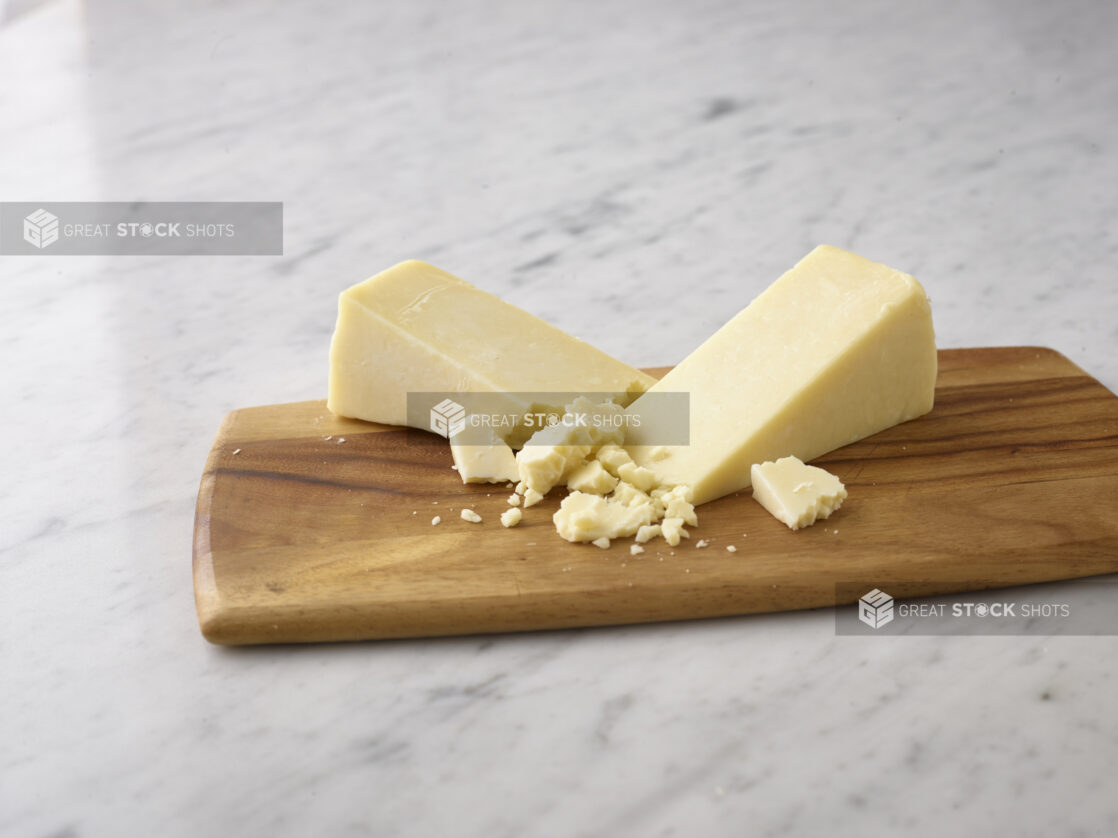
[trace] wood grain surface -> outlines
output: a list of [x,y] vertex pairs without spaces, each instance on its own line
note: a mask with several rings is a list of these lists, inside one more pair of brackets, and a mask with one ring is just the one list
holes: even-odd
[[[842,479],[850,494],[844,506],[826,522],[792,533],[743,492],[702,506],[692,540],[672,549],[658,539],[639,557],[629,556],[630,539],[618,539],[609,550],[566,543],[556,535],[551,519],[563,492],[526,511],[522,525],[506,530],[497,522],[510,492],[502,486],[461,484],[444,441],[433,435],[333,417],[319,401],[240,409],[226,416],[205,466],[196,509],[193,568],[197,612],[204,637],[218,644],[284,643],[497,632],[659,621],[821,607],[853,601],[847,589],[881,587],[898,597],[948,593],[1118,572],[1118,398],[1056,351],[1033,347],[941,350],[935,409],[926,415],[815,460]],[[483,523],[469,523],[458,517],[465,506],[481,514]]]

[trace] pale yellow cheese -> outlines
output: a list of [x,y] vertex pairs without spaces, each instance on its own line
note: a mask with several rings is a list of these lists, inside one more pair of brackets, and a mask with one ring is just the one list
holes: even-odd
[[505,482],[518,479],[518,471],[514,452],[505,442],[494,436],[489,444],[471,445],[458,445],[453,437],[450,441],[451,452],[454,464],[463,483],[496,482]]
[[612,403],[597,403],[585,397],[579,397],[566,407],[562,416],[554,425],[546,426],[534,434],[516,456],[519,480],[528,488],[545,495],[556,485],[562,482],[584,463],[589,455],[603,445],[620,443],[624,437],[623,427],[611,421],[622,415],[622,407]]
[[651,523],[651,510],[649,506],[627,506],[601,496],[576,491],[568,495],[562,502],[559,509],[552,517],[560,536],[569,541],[593,542],[602,538],[611,539],[635,534],[642,527]]
[[586,485],[597,488],[593,481],[604,477],[614,482],[613,491],[603,498],[589,492],[575,491],[564,500],[553,519],[561,536],[571,541],[592,541],[596,538],[615,538],[635,534],[637,543],[644,543],[661,534],[673,546],[689,535],[683,524],[698,525],[698,518],[692,502],[692,489],[688,486],[656,486],[651,472],[617,456],[618,446],[608,445],[599,449],[598,457],[605,451],[624,478],[636,479],[639,485],[609,475],[599,459],[592,459],[580,467],[567,483],[570,488],[577,489],[585,477]]
[[623,465],[633,462],[627,451],[619,445],[615,444],[606,444],[601,447],[596,456],[597,460],[600,461],[607,472],[616,477],[619,477],[619,468]]
[[655,473],[634,463],[625,463],[618,468],[618,477],[622,480],[633,485],[642,492],[648,492],[658,485]]
[[661,534],[670,546],[677,546],[680,542],[681,538],[689,538],[690,534],[683,526],[684,522],[682,518],[676,517],[665,518],[660,522]]
[[694,506],[691,502],[693,495],[689,486],[677,486],[655,499],[664,505],[663,516],[667,518],[679,518],[689,525],[696,526],[698,521]]
[[536,444],[524,448],[516,454],[516,464],[519,478],[529,491],[534,491],[544,495],[585,463],[591,449],[590,445],[550,445]]
[[[407,424],[407,394],[421,392],[487,392],[494,393],[561,392],[613,394],[623,405],[653,384],[654,379],[532,315],[433,266],[419,261],[406,261],[344,291],[340,296],[338,319],[331,346],[328,406],[336,414],[394,425]],[[526,410],[533,405],[511,398],[509,408]]]
[[[654,446],[655,416],[629,431],[628,448],[637,464],[654,470],[663,484],[691,484],[697,505],[750,486],[750,466],[790,453],[807,460],[927,412],[932,408],[937,365],[930,304],[921,285],[911,276],[835,247],[818,246],[648,391],[690,393],[690,440],[687,446]],[[650,397],[640,397],[628,409],[631,414],[651,413]]]
[[848,492],[839,479],[822,468],[806,465],[798,458],[789,456],[773,461],[753,465],[751,469],[753,497],[776,518],[794,530],[813,524],[818,520],[824,519],[840,507]]
[[522,510],[518,507],[510,507],[501,514],[500,519],[501,525],[507,528],[513,527],[519,524],[522,518]]
[[632,484],[621,480],[611,494],[609,499],[626,506],[647,506],[651,509],[662,509],[662,505],[658,507],[649,494],[639,489]]
[[607,472],[599,460],[590,460],[579,467],[571,473],[567,480],[567,487],[572,490],[601,495],[610,493],[618,485],[618,479]]

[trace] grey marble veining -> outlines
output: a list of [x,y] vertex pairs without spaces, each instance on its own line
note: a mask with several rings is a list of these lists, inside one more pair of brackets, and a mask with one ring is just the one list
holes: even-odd
[[[124,3],[10,2],[0,11],[0,192],[3,200],[283,200],[284,257],[0,258],[0,342],[7,480],[0,489],[0,672],[0,835],[454,835],[517,836],[960,833],[1108,835],[1118,831],[1112,767],[1117,755],[1118,642],[1113,637],[837,638],[828,614],[794,613],[696,623],[512,636],[292,648],[217,650],[198,636],[188,571],[193,502],[203,461],[222,415],[233,407],[321,397],[337,291],[402,258],[427,258],[639,366],[676,362],[817,242],[847,247],[917,274],[931,295],[941,346],[1047,344],[1118,391],[1118,118],[1117,6],[1105,3],[826,4],[472,2],[464,3],[139,6]],[[1052,587],[1076,602],[1093,595],[1090,582]]]

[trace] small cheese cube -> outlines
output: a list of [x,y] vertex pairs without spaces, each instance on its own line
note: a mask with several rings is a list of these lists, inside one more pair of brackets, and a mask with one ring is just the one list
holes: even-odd
[[823,469],[805,464],[796,457],[785,457],[772,462],[754,464],[751,469],[754,498],[775,517],[794,530],[807,526],[827,517],[840,507],[848,492],[839,479]]

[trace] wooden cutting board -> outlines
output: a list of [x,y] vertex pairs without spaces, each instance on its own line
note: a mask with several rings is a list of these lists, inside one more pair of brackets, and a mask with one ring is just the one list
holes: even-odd
[[[498,632],[696,618],[829,606],[856,600],[855,590],[883,587],[896,597],[950,593],[1117,572],[1118,568],[1118,398],[1059,353],[1041,347],[941,350],[935,409],[931,413],[815,460],[848,486],[849,499],[831,519],[794,533],[774,519],[745,492],[699,507],[700,526],[676,549],[656,539],[640,557],[629,556],[630,539],[617,540],[609,550],[563,542],[550,521],[563,492],[528,510],[520,527],[505,530],[497,521],[510,492],[503,486],[461,484],[444,441],[429,434],[333,417],[321,400],[250,408],[231,412],[221,427],[202,476],[195,521],[193,572],[198,617],[205,638],[219,644],[281,643]],[[476,510],[485,521],[470,524],[459,517],[463,506]]]

